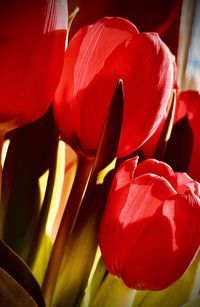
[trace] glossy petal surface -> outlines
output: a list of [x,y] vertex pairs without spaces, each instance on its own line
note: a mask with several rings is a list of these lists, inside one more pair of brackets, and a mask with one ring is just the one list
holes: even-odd
[[93,154],[97,148],[104,119],[116,85],[119,79],[123,79],[125,101],[123,126],[121,135],[118,155],[123,156],[128,154],[137,149],[147,138],[151,136],[159,124],[165,111],[172,87],[174,75],[174,66],[173,59],[168,49],[155,33],[139,33],[135,26],[129,22],[121,18],[103,18],[92,26],[86,27],[79,31],[71,41],[65,56],[65,62],[63,72],[60,83],[56,92],[54,108],[56,119],[64,139],[75,147],[78,146],[84,153]]
[[[200,239],[198,235],[200,228],[200,224],[199,220],[200,216],[200,211],[199,202],[194,195],[175,195],[164,202],[162,206],[158,210],[149,224],[142,233],[140,238],[133,247],[124,263],[126,265],[123,269],[124,274],[123,277],[126,284],[137,289],[144,289],[159,290],[168,286],[177,280],[184,272],[189,265],[199,247]],[[140,224],[138,224],[138,228],[140,228]]]
[[132,288],[146,290],[159,290],[167,287],[178,279],[186,270],[199,248],[200,244],[200,239],[199,235],[200,227],[200,211],[199,184],[191,179],[186,173],[174,173],[172,169],[165,163],[149,159],[137,165],[137,159],[135,158],[124,162],[117,171],[112,184],[105,211],[102,221],[99,234],[99,242],[105,264],[111,273],[115,275],[120,276],[127,285]]
[[161,161],[159,161],[155,159],[147,159],[140,163],[139,163],[137,167],[134,175],[137,176],[139,176],[145,173],[150,173],[155,174],[159,176],[163,177],[170,182],[170,183],[176,190],[176,184],[174,180],[174,173],[171,167],[167,164]]

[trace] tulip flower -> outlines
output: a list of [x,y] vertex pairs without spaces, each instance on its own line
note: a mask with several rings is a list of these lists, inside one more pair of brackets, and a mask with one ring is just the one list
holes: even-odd
[[123,79],[124,93],[124,115],[118,153],[119,157],[127,155],[134,151],[142,145],[144,141],[150,137],[159,125],[165,112],[173,85],[174,77],[174,59],[166,46],[155,33],[139,33],[138,29],[130,22],[121,18],[103,18],[93,25],[81,29],[71,41],[65,55],[64,66],[60,82],[56,91],[54,107],[55,117],[63,139],[79,152],[90,157],[95,155],[98,145],[103,125],[114,91],[119,79]]
[[6,132],[9,130],[33,121],[42,116],[47,110],[51,102],[54,92],[59,80],[62,68],[64,57],[66,32],[68,19],[67,14],[67,4],[66,0],[31,0],[9,1],[0,1],[0,101],[0,130]]
[[145,160],[137,165],[137,157],[123,162],[115,174],[108,198],[107,203],[100,227],[99,236],[99,242],[105,264],[111,273],[122,278],[126,285],[132,288],[146,290],[159,290],[167,287],[176,281],[185,271],[191,262],[198,250],[200,245],[200,197],[199,183],[195,182],[185,173],[174,173],[170,166],[162,162],[152,159]]

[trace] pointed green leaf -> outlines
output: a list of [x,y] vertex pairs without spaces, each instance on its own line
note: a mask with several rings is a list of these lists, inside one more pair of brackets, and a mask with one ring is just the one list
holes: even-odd
[[56,162],[58,146],[58,134],[57,137],[53,139],[53,144],[50,155],[49,168],[49,172],[47,184],[44,198],[40,212],[34,229],[33,230],[33,236],[31,241],[30,244],[28,255],[26,261],[31,268],[33,264],[35,259],[44,233],[48,215],[49,213],[51,201],[53,193],[53,189],[55,181],[56,167]]
[[3,170],[2,179],[2,199],[3,217],[1,216],[3,224],[1,227],[1,234],[4,241],[24,259],[26,259],[31,239],[33,235],[33,231],[36,226],[37,219],[41,203],[41,199],[38,181],[41,175],[50,167],[51,155],[57,141],[58,137],[53,118],[51,108],[48,113],[42,118],[31,124],[15,130],[10,136],[10,143]]
[[[99,250],[97,250],[99,255],[96,255],[93,268],[91,269],[95,271],[93,272],[91,271],[87,287],[82,301],[80,307],[91,307],[95,296],[99,289],[103,281],[107,274],[107,271],[104,264],[102,259],[100,256],[101,255]],[[98,262],[95,266],[95,261],[99,261]],[[95,267],[95,269],[94,269],[94,265]]]
[[13,306],[18,307],[34,307],[38,306],[27,292],[8,274],[2,269],[0,267],[0,306],[13,307]]
[[41,290],[36,280],[28,267],[19,256],[15,253],[5,244],[1,241],[0,242],[0,267],[5,271],[23,287],[35,301],[40,307],[41,307],[45,306]]

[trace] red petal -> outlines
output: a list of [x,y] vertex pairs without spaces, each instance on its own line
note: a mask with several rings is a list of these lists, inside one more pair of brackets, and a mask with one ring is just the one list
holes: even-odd
[[175,122],[179,120],[185,116],[188,115],[190,120],[194,118],[193,117],[197,116],[198,118],[200,115],[200,94],[198,91],[194,91],[190,90],[192,91],[185,91],[180,93],[177,98],[177,107],[175,119]]
[[168,181],[170,182],[170,183],[173,187],[175,189],[177,188],[177,184],[175,178],[175,174],[171,167],[167,164],[161,161],[160,161],[153,159],[147,159],[142,162],[138,164],[137,168],[134,174],[136,177],[146,173],[151,173],[159,176],[164,178]]
[[78,32],[70,44],[66,53],[65,62],[63,73],[55,98],[55,104],[54,108],[58,125],[66,141],[73,143],[75,139],[79,144],[81,149],[94,152],[97,148],[104,119],[116,85],[119,79],[123,79],[124,83],[125,103],[124,119],[119,149],[119,156],[125,155],[135,150],[152,134],[159,124],[166,107],[169,96],[172,88],[174,67],[173,61],[169,52],[156,34],[139,34],[136,28],[130,23],[120,18],[104,18],[92,26],[85,28]]
[[[175,281],[182,275],[189,265],[199,248],[200,242],[199,231],[200,233],[200,209],[199,202],[195,196],[190,193],[183,195],[174,195],[170,200],[166,200],[158,210],[153,218],[141,235],[139,239],[130,251],[129,255],[124,263],[123,272],[123,279],[128,286],[138,289],[160,290],[168,286]],[[138,223],[138,229],[142,225]]]
[[[126,40],[130,39],[133,35],[137,35],[138,31],[134,25],[127,21],[121,18],[103,18],[95,24],[80,30],[71,41],[66,52],[62,77],[55,96],[55,103],[54,108],[57,121],[59,127],[62,132],[64,138],[67,142],[72,143],[72,139],[77,139],[85,150],[96,150],[102,126],[109,103],[119,78],[115,76],[108,81],[109,76],[104,76],[96,86],[96,81],[105,69],[105,62],[110,55],[111,57],[115,49],[126,44]],[[102,93],[103,95],[103,103],[102,100]]]
[[199,198],[195,196],[192,192],[188,191],[182,195],[177,195],[171,198],[174,203],[174,218],[175,230],[176,230],[174,234],[176,242],[177,248],[174,254],[174,263],[172,275],[174,276],[174,280],[178,279],[181,275],[187,268],[191,262],[198,250],[200,245],[200,235],[199,237],[200,229],[200,202]]
[[150,138],[143,144],[142,149],[143,153],[145,157],[145,158],[149,158],[153,157],[154,154],[159,140],[161,136],[162,131],[166,118],[166,114],[165,114],[160,124],[156,130]]
[[54,92],[59,80],[63,64],[67,22],[67,5],[66,1],[47,0],[32,0],[28,1],[22,0],[20,4],[16,1],[0,1],[0,78],[0,110],[1,122],[5,126],[8,122],[8,129],[10,129],[28,122],[35,120],[43,115],[47,110],[53,98]]
[[122,156],[135,150],[145,142],[155,131],[158,127],[164,115],[171,92],[173,80],[174,65],[171,56],[158,36],[154,33],[141,33],[132,39],[125,55],[127,63],[126,62],[127,68],[123,62],[124,72],[121,78],[124,80],[125,106],[124,111],[124,124],[122,128],[122,133],[119,146],[119,156]]
[[[112,273],[117,275],[122,273],[122,267],[124,266],[124,262],[131,248],[139,238],[141,234],[158,208],[162,204],[163,200],[175,194],[176,192],[165,179],[154,175],[142,175],[144,176],[137,177],[131,182],[121,189],[117,189],[117,181],[112,184],[104,215],[100,229],[99,242],[103,254],[103,258],[107,266]],[[142,226],[137,228],[137,224],[141,221]]]
[[132,182],[137,165],[139,156],[132,158],[124,161],[120,166],[118,169],[116,174],[114,178],[114,186],[116,181],[116,190],[121,189],[128,184],[129,184]]
[[182,194],[186,192],[190,191],[197,195],[199,198],[200,196],[200,184],[196,181],[195,181],[189,176],[185,173],[175,173],[175,177],[176,183],[177,188],[176,189],[179,194]]

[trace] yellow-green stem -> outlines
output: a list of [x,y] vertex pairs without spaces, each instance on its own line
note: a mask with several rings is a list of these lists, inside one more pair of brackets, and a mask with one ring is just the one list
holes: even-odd
[[78,166],[74,182],[72,188],[63,216],[58,232],[52,251],[47,269],[44,280],[42,289],[45,299],[47,306],[51,306],[51,302],[52,300],[55,287],[65,249],[66,243],[69,237],[74,225],[79,209],[79,205],[83,196],[85,188],[91,169],[93,162],[85,159],[86,158],[79,158]]

